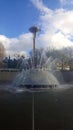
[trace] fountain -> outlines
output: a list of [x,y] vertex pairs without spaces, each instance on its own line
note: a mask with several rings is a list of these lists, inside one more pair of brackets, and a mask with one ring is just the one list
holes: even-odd
[[[39,30],[40,29],[35,26],[34,26],[29,29],[33,34],[33,55],[30,61],[32,65],[30,67],[26,59],[22,58],[21,67],[25,66],[26,70],[23,69],[22,72],[17,75],[13,83],[14,84],[9,84],[3,83],[5,84],[0,84],[0,106],[1,123],[6,125],[4,129],[6,129],[6,126],[8,126],[7,130],[8,129],[12,126],[12,128],[17,129],[31,129],[32,126],[32,130],[39,129],[39,130],[48,129],[52,129],[61,128],[65,129],[64,128],[72,129],[73,127],[73,118],[72,114],[73,110],[73,99],[72,101],[73,95],[73,84],[65,84],[60,85],[60,81],[63,80],[61,74],[61,73],[56,75],[55,66],[56,68],[55,63],[57,63],[57,59],[54,60],[52,56],[48,58],[46,57],[45,52],[44,50],[42,53],[40,59],[38,63],[36,61],[36,46],[35,48],[36,42],[36,35]],[[11,125],[9,126],[10,116],[11,118]],[[49,88],[58,88],[56,89],[47,89]],[[17,127],[18,128],[15,128],[14,123]],[[6,120],[8,121],[7,125],[6,124]],[[56,77],[58,77],[59,81],[58,81]],[[69,75],[67,79],[69,78],[70,74]],[[31,115],[32,117],[32,122],[31,119]],[[2,129],[3,127],[4,125],[2,125]],[[32,89],[27,89],[30,88]],[[66,88],[66,92],[65,90]],[[3,117],[3,121],[2,119]]]
[[35,49],[36,41],[36,35],[39,30],[40,32],[40,29],[38,27],[34,26],[32,27],[29,29],[30,31],[33,35],[33,53],[32,64],[32,68],[26,70],[22,70],[22,72],[17,75],[14,81],[13,85],[17,87],[22,87],[31,88],[35,88],[39,87],[37,88],[45,87],[43,88],[47,87],[51,87],[49,88],[55,87],[59,85],[59,83],[55,76],[53,75],[52,71],[48,69],[47,65],[49,62],[49,67],[50,65],[49,61],[50,63],[52,59],[53,60],[51,57],[47,60],[43,66],[41,68],[41,63],[44,57],[43,53],[41,58],[39,67],[37,67],[36,58],[36,47]]

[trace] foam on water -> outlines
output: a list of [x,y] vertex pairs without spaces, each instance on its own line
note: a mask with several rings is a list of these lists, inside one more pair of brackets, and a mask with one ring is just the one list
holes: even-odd
[[17,87],[13,87],[13,86],[9,84],[10,85],[0,85],[0,90],[4,91],[5,93],[5,91],[8,92],[13,93],[17,93],[30,92],[30,93],[35,92],[51,92],[49,91],[54,92],[61,92],[71,88],[73,88],[73,84],[70,85],[70,84],[59,85],[58,87],[54,88],[48,88],[50,87],[46,88],[37,88],[39,87],[35,88],[32,88],[28,89],[24,87],[24,88]]

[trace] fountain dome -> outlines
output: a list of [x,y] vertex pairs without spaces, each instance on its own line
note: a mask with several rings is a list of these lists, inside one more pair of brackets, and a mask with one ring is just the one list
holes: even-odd
[[35,88],[36,87],[51,87],[59,85],[59,83],[55,76],[50,72],[46,71],[48,70],[38,69],[28,69],[30,70],[23,71],[17,75],[17,76],[14,82],[14,86],[23,87],[30,87],[28,88],[33,87]]

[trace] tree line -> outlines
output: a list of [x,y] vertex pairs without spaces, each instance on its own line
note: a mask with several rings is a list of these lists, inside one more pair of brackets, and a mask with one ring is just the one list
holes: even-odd
[[[64,48],[59,50],[51,49],[49,48],[45,50],[43,48],[37,49],[36,48],[35,59],[35,63],[38,68],[40,64],[40,67],[44,66],[47,60],[50,59],[51,56],[53,62],[56,58],[55,67],[56,65],[56,69],[65,70],[73,70],[73,48],[71,47],[67,47],[69,48]],[[32,68],[33,58],[33,54],[32,49],[29,54],[29,57],[27,58],[26,59],[24,55],[20,56],[19,54],[13,58],[12,59],[9,55],[9,57],[5,57],[4,59],[0,61],[0,68],[6,68],[21,69],[27,69]],[[51,59],[48,63],[48,67],[49,66],[49,62],[51,62]]]

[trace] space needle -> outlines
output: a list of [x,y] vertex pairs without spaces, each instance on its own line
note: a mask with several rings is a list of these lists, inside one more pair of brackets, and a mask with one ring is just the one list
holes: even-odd
[[36,58],[36,38],[37,32],[41,31],[40,30],[37,26],[33,26],[29,28],[29,30],[32,34],[33,32],[33,68],[36,68],[36,60],[35,62]]

